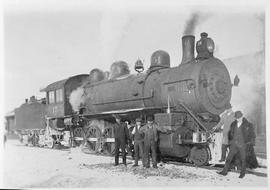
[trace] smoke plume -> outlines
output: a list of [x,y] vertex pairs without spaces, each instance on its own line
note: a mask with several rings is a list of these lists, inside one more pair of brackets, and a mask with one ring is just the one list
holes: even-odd
[[210,14],[209,13],[195,12],[197,13],[192,13],[189,19],[186,21],[184,30],[183,35],[194,35],[195,31],[197,26],[206,20],[210,17]]
[[197,25],[199,21],[199,14],[197,13],[193,13],[187,22],[186,21],[184,32],[183,34],[186,35],[193,35],[195,30],[195,28]]
[[69,101],[72,107],[73,111],[79,111],[79,109],[80,105],[85,103],[84,90],[82,87],[78,87],[75,91],[74,89],[70,95]]

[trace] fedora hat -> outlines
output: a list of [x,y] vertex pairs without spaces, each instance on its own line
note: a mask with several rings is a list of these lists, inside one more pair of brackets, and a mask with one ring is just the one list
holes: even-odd
[[242,117],[243,115],[241,111],[236,111],[235,114],[235,118],[238,119]]

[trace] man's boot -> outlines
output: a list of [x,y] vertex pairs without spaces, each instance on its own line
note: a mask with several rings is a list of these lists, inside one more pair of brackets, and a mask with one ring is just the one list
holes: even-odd
[[226,176],[227,174],[228,173],[224,170],[223,170],[219,172],[216,172],[221,175]]
[[127,164],[126,163],[126,157],[124,157],[123,159],[123,163],[126,167]]
[[245,174],[246,173],[242,173],[241,171],[239,178],[244,178]]
[[114,166],[120,165],[119,164],[119,158],[117,157],[115,157],[115,162]]

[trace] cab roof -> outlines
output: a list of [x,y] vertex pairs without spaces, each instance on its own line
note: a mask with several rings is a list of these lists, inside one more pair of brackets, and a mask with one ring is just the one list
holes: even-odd
[[82,74],[78,75],[72,76],[71,77],[61,80],[55,82],[50,84],[46,87],[40,90],[40,92],[46,92],[56,90],[64,87],[64,86],[68,81],[74,79],[72,78],[83,77],[87,77],[90,75],[86,74]]

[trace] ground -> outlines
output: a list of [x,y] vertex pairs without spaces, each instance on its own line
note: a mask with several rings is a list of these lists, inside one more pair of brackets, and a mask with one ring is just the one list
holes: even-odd
[[[10,188],[22,188],[65,187],[157,187],[202,186],[254,186],[267,187],[267,168],[259,168],[255,170],[264,175],[260,175],[248,173],[244,179],[238,179],[239,173],[230,172],[227,176],[224,177],[217,174],[215,169],[210,169],[199,168],[182,165],[177,165],[165,163],[159,165],[159,169],[143,169],[139,161],[140,166],[136,168],[132,167],[134,161],[129,158],[127,168],[123,165],[113,166],[114,161],[114,157],[88,154],[82,153],[79,148],[60,150],[44,148],[28,147],[21,144],[16,140],[10,140],[6,143],[4,158],[4,186]],[[258,160],[263,165],[265,165],[265,160]]]

